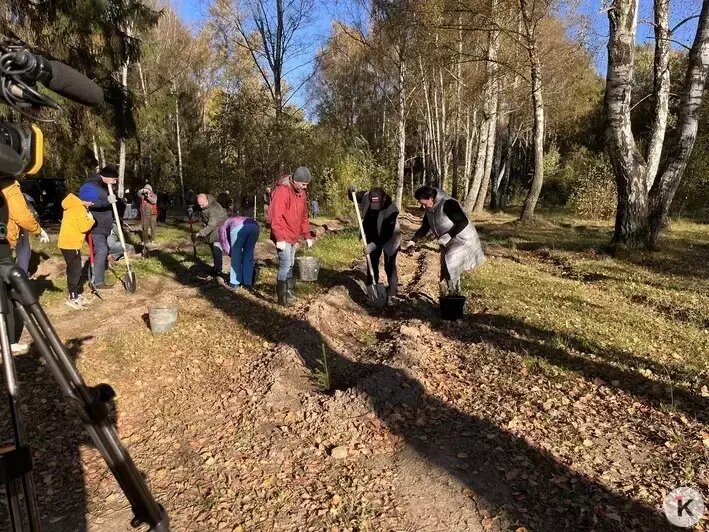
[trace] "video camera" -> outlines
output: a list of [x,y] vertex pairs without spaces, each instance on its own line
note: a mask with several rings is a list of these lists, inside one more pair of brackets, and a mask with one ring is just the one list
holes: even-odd
[[[89,106],[95,106],[103,103],[103,91],[97,84],[82,74],[63,63],[33,53],[21,42],[14,40],[0,40],[0,100],[32,121],[43,122],[51,122],[29,113],[41,107],[61,109],[60,105],[47,95],[40,92],[37,85],[42,84],[52,91],[70,100]],[[0,122],[0,178],[15,178],[22,175],[30,175],[38,172],[43,163],[43,137],[41,129],[33,124],[7,123]]]

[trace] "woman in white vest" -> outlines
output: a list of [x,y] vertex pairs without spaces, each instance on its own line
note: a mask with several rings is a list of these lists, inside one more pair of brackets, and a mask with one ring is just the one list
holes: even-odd
[[452,295],[460,293],[460,277],[466,271],[471,270],[483,263],[485,258],[477,231],[464,212],[459,202],[447,195],[442,190],[431,187],[425,186],[416,190],[415,197],[425,210],[425,214],[421,226],[406,245],[406,249],[413,246],[415,242],[425,237],[431,231],[441,247],[441,260],[440,283],[441,295],[448,294]]
[[[384,267],[388,282],[387,294],[389,298],[395,297],[397,293],[398,281],[396,259],[400,244],[400,232],[398,219],[399,211],[389,195],[384,192],[382,188],[375,187],[367,191],[358,192],[352,185],[348,190],[350,197],[355,197],[358,202],[367,243],[364,247],[364,253],[370,255],[375,283],[379,283],[379,263],[381,255],[384,254]],[[367,271],[367,285],[372,284],[373,280]]]

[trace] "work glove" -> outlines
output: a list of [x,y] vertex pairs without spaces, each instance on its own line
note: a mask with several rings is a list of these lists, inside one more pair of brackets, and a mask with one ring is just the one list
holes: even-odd
[[401,244],[401,248],[404,252],[405,251],[412,249],[415,245],[415,242],[412,240],[410,240],[408,241],[402,245]]
[[363,248],[365,256],[366,255],[368,255],[372,253],[376,248],[377,247],[375,243],[371,242],[372,243],[366,244]]
[[307,248],[312,248],[314,241],[311,239],[306,239],[306,242]]
[[452,239],[450,235],[446,234],[444,234],[438,239],[438,243],[439,245],[444,247],[448,245],[448,244]]
[[280,242],[276,242],[276,246],[277,250],[282,251],[284,251],[286,248],[287,243],[284,241],[278,241]]
[[107,197],[107,199],[108,203],[112,205],[116,203],[117,203],[117,197],[113,194],[109,194]]
[[352,185],[350,185],[347,190],[348,194],[348,197],[353,198],[355,193],[357,192],[357,190],[356,186]]
[[39,239],[40,243],[48,243],[49,241],[49,237],[45,230],[43,229],[41,229],[39,235]]

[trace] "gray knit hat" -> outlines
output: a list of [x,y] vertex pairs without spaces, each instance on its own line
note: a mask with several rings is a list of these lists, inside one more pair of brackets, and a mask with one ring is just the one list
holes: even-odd
[[310,182],[312,178],[310,171],[307,167],[301,166],[296,169],[292,177],[293,181],[306,184]]

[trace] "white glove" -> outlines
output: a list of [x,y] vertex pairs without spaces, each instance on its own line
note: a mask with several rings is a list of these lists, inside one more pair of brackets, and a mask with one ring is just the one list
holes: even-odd
[[407,250],[415,246],[415,242],[413,240],[409,240],[401,246],[402,251],[403,250]]
[[312,239],[306,239],[306,242],[307,248],[311,248],[313,246],[314,242]]
[[286,248],[286,244],[288,244],[284,241],[278,241],[280,242],[276,242],[276,246],[277,250],[282,251],[284,251]]
[[40,243],[48,243],[49,241],[49,237],[45,230],[43,229],[41,229],[39,235],[39,239]]
[[113,194],[112,193],[108,195],[107,198],[108,203],[112,205],[113,204],[117,203],[117,197]]
[[371,242],[368,244],[367,244],[363,247],[364,253],[365,254],[367,255],[372,253],[376,248],[377,247],[375,243]]
[[443,234],[438,240],[438,244],[445,247],[452,239],[450,235],[446,234]]

